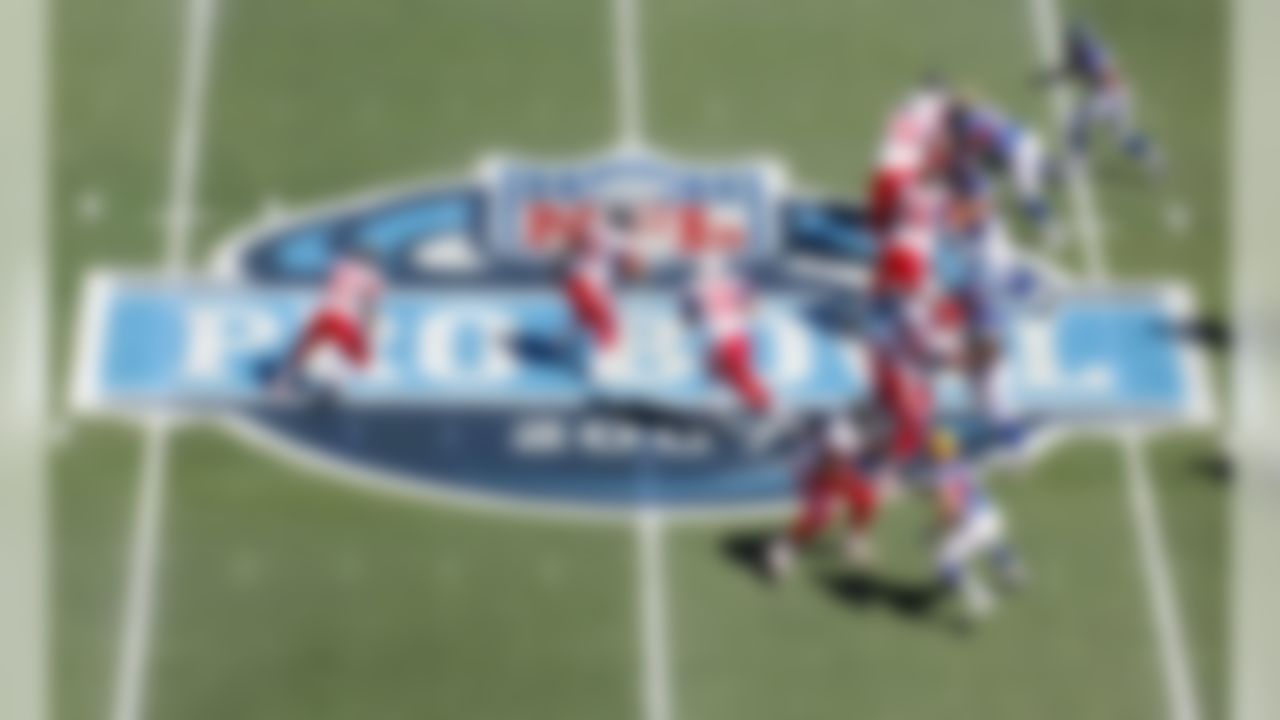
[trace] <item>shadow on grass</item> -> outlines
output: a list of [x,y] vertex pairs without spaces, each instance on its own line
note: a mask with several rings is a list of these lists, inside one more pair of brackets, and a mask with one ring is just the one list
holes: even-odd
[[761,584],[771,584],[772,580],[768,572],[766,562],[766,552],[773,533],[765,530],[753,530],[729,535],[722,540],[720,546],[722,556]]
[[912,620],[923,620],[932,619],[945,596],[941,587],[934,581],[904,581],[864,572],[832,573],[821,577],[817,580],[833,599],[855,609],[863,610],[878,606],[884,607],[904,618]]
[[1185,321],[1177,327],[1178,335],[1188,341],[1196,344],[1217,353],[1227,353],[1231,351],[1234,339],[1232,329],[1228,323],[1219,318],[1208,316],[1201,316]]
[[1227,454],[1220,452],[1214,452],[1193,459],[1190,463],[1191,470],[1198,475],[1214,483],[1225,485],[1231,484],[1235,476],[1235,463]]
[[[903,580],[868,572],[844,571],[816,571],[811,581],[831,599],[852,611],[861,613],[878,608],[887,609],[895,618],[923,625],[934,625],[966,637],[975,629],[974,625],[955,613],[947,610],[949,594],[940,584],[932,579]],[[766,561],[767,551],[774,532],[766,530],[751,530],[730,534],[723,538],[719,546],[723,558],[763,587],[771,587],[776,583],[768,571]],[[809,570],[802,565],[795,569],[802,572]]]

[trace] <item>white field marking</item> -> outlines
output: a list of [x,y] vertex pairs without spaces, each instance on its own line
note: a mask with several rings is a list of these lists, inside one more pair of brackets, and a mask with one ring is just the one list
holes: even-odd
[[51,416],[47,424],[47,440],[52,447],[61,447],[68,443],[72,438],[76,427],[70,418],[63,416]]
[[[1185,346],[1178,357],[1181,373],[1192,382],[1186,409],[1188,424],[1193,427],[1210,427],[1217,421],[1218,413],[1215,403],[1209,361],[1206,354]],[[1181,322],[1195,318],[1197,314],[1196,304],[1190,286],[1179,285],[1170,288],[1163,296],[1163,303],[1169,315]],[[1224,438],[1228,435],[1225,429],[1222,433]]]
[[288,204],[278,197],[273,195],[269,195],[262,199],[260,206],[259,215],[263,223],[269,224],[278,222],[289,215]]
[[171,150],[170,182],[165,231],[165,269],[170,276],[180,277],[187,268],[190,242],[195,222],[207,87],[217,0],[188,0],[183,62],[179,90],[177,125]]
[[1174,720],[1200,720],[1201,709],[1183,625],[1179,599],[1168,554],[1166,537],[1154,495],[1154,488],[1142,438],[1136,429],[1123,434],[1120,445],[1125,461],[1126,490],[1137,539],[1137,543],[1158,649],[1169,719]]
[[664,520],[662,512],[656,508],[646,508],[636,515],[636,549],[637,585],[640,593],[638,630],[642,657],[642,717],[646,720],[674,720],[672,699],[672,671],[670,659],[669,636],[670,628],[667,611],[668,600],[666,582]]
[[[1138,548],[1156,637],[1169,717],[1173,720],[1200,720],[1200,707],[1182,624],[1177,592],[1166,549],[1166,543],[1141,437],[1136,431],[1122,435],[1121,446],[1126,468],[1125,476],[1128,500],[1137,536]],[[1105,280],[1108,273],[1101,222],[1090,176],[1085,165],[1068,166],[1071,207],[1084,248],[1087,274],[1092,281]],[[1062,33],[1057,0],[1028,0],[1039,59],[1046,68],[1053,65]],[[1051,107],[1060,130],[1065,130],[1070,112],[1065,88],[1057,84],[1051,96]]]
[[91,270],[87,280],[82,286],[74,336],[76,344],[69,401],[71,410],[81,413],[98,410],[104,407],[94,361],[100,354],[105,339],[106,317],[110,295],[113,290],[112,281],[106,274]]
[[[170,419],[159,414],[144,429],[144,454],[133,519],[121,641],[111,717],[115,720],[141,720],[145,715],[151,630],[154,618],[169,458]],[[179,278],[186,265],[195,215],[205,99],[217,0],[188,0],[183,38],[183,53],[175,131],[173,139],[164,240],[164,269],[171,278]]]
[[116,672],[115,694],[112,715],[113,720],[138,720],[144,716],[147,670],[153,614],[156,597],[155,585],[160,558],[160,543],[168,466],[169,436],[168,420],[161,415],[150,419],[144,429],[143,462],[135,501],[121,642]]
[[1149,466],[1137,431],[1125,434],[1122,444],[1128,481],[1126,485],[1134,518],[1139,550],[1153,614],[1154,623],[1161,646],[1160,656],[1169,707],[1169,716],[1175,720],[1197,720],[1200,716],[1200,705],[1190,664],[1187,644],[1181,620],[1181,612],[1164,539],[1163,526],[1155,500]]
[[642,0],[614,0],[612,16],[615,104],[615,109],[618,125],[619,142],[623,148],[635,149],[643,146],[645,133],[644,122],[645,113],[643,85],[644,81],[641,57],[641,28],[636,5]]

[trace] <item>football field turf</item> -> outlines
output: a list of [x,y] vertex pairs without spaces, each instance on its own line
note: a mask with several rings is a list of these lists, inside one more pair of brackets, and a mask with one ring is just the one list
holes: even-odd
[[[1126,446],[1110,435],[1072,442],[995,485],[1032,571],[1032,584],[977,633],[960,634],[898,587],[926,570],[921,517],[905,504],[891,509],[881,537],[885,581],[873,588],[848,581],[833,552],[817,558],[786,587],[766,588],[735,559],[735,548],[780,520],[673,521],[660,532],[667,651],[655,654],[639,622],[652,578],[636,552],[643,535],[628,521],[581,522],[465,509],[388,497],[273,457],[216,428],[180,425],[163,436],[167,461],[155,462],[137,425],[66,417],[55,464],[55,707],[62,720],[109,718],[121,684],[138,683],[148,719],[507,718],[667,718],[707,720],[798,718],[1163,718],[1223,717],[1227,486],[1208,471],[1219,444],[1217,433],[1182,431],[1139,442],[1137,455],[1149,470],[1168,584],[1153,570]],[[1050,105],[1028,82],[1037,55],[1031,0],[211,0],[207,78],[191,170],[194,232],[185,267],[198,270],[226,234],[264,215],[418,177],[467,175],[488,150],[570,158],[610,147],[620,126],[618,41],[633,32],[637,123],[651,144],[683,157],[714,159],[768,151],[784,160],[805,189],[857,198],[885,110],[923,70],[935,68],[1051,128]],[[83,274],[96,266],[158,268],[166,257],[166,225],[175,193],[172,161],[183,113],[186,4],[172,0],[59,0],[55,3],[56,323],[64,378]],[[1137,86],[1141,115],[1172,157],[1172,189],[1193,209],[1193,224],[1184,236],[1165,227],[1160,197],[1116,157],[1093,167],[1106,263],[1114,280],[1163,278],[1186,281],[1208,316],[1226,313],[1224,194],[1224,4],[1216,0],[1073,0],[1061,10],[1085,16],[1112,41]],[[160,475],[161,499],[144,666],[120,672],[136,495],[149,468]],[[1172,596],[1173,625],[1152,616]],[[618,10],[636,22],[615,33]],[[1082,269],[1074,247],[1062,262]]]

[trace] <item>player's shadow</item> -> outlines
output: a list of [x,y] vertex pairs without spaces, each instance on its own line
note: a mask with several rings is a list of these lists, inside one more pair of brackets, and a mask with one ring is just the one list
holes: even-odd
[[[864,610],[879,606],[886,607],[903,618],[920,621],[930,619],[946,595],[933,580],[908,581],[865,572],[835,572],[816,575],[816,583],[834,600],[853,609]],[[724,558],[762,585],[772,584],[772,579],[767,570],[766,556],[773,534],[767,531],[753,530],[728,535],[721,542],[720,549]]]
[[1225,353],[1231,351],[1233,344],[1233,334],[1230,325],[1221,319],[1208,316],[1202,316],[1187,320],[1174,326],[1175,334],[1179,337],[1218,353]]
[[857,298],[851,299],[846,295],[833,295],[811,300],[803,309],[803,316],[810,324],[827,332],[839,335],[856,335],[864,330],[867,311],[865,305]]
[[706,431],[718,435],[723,435],[722,428],[713,415],[690,408],[686,408],[665,404],[660,401],[636,397],[619,397],[602,396],[593,398],[588,407],[597,414],[624,421],[636,426],[648,429],[660,429],[689,432],[696,431]]
[[579,376],[586,371],[583,355],[574,341],[569,336],[546,333],[518,332],[508,338],[509,347],[524,361],[532,365],[554,368]]
[[1191,461],[1190,467],[1193,472],[1215,483],[1226,485],[1231,483],[1235,479],[1236,470],[1234,460],[1224,452],[1219,451],[1197,457]]
[[818,581],[833,599],[854,609],[863,610],[878,606],[886,607],[902,617],[911,620],[923,620],[931,618],[945,597],[941,587],[934,580],[907,581],[866,572],[844,572],[819,576]]
[[755,580],[763,584],[769,584],[771,580],[766,565],[766,553],[773,534],[762,529],[730,534],[721,541],[720,548],[723,557]]
[[[882,606],[906,620],[920,622],[931,621],[939,616],[938,610],[945,602],[947,593],[937,582],[929,579],[919,580],[903,580],[866,572],[820,572],[815,578],[816,584],[834,600],[854,610],[863,611]],[[720,550],[725,559],[762,585],[772,585],[774,581],[767,570],[766,555],[774,533],[761,530],[752,530],[728,535],[721,541]]]
[[1199,347],[1218,354],[1225,354],[1231,351],[1234,343],[1233,330],[1226,321],[1212,316],[1202,315],[1174,322],[1160,322],[1155,325],[1155,331],[1163,337],[1171,338],[1175,341]]

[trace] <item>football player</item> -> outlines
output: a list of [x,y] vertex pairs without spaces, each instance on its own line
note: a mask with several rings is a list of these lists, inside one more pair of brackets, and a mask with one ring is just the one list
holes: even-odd
[[957,316],[939,291],[934,273],[933,237],[940,227],[932,224],[918,236],[897,236],[884,247],[876,264],[864,329],[871,370],[873,397],[876,407],[888,420],[887,458],[892,465],[901,466],[914,460],[923,451],[933,413],[932,381],[940,368],[955,363],[961,337]]
[[721,251],[705,250],[696,260],[691,284],[685,299],[687,316],[699,331],[707,346],[707,362],[711,375],[721,384],[732,392],[742,406],[759,418],[766,418],[776,409],[772,393],[757,370],[750,330],[755,301],[750,290]]
[[935,561],[937,577],[943,589],[958,594],[967,617],[972,620],[982,619],[995,608],[995,598],[974,565],[981,560],[988,561],[999,582],[1011,590],[1024,582],[1024,572],[1017,556],[1007,538],[1003,514],[978,478],[977,469],[963,457],[955,436],[947,430],[938,430],[931,439],[932,481],[931,494],[936,513],[936,534]]
[[936,256],[935,271],[940,292],[946,299],[945,308],[963,328],[955,363],[969,383],[970,394],[988,441],[997,445],[1019,444],[1031,427],[1030,419],[1017,416],[1000,382],[1001,361],[1005,335],[1015,306],[1027,307],[1039,296],[1049,291],[1047,285],[1032,267],[1020,261],[998,212],[986,174],[969,164],[956,164],[948,174],[944,228]]
[[564,238],[561,292],[576,324],[577,335],[583,339],[586,349],[589,378],[593,384],[607,385],[617,380],[623,371],[623,338],[616,303],[618,273],[639,274],[637,257],[629,250],[629,235],[635,223],[630,209],[619,206],[606,208],[595,223],[581,224],[571,229]]
[[298,380],[304,378],[316,383],[327,391],[334,391],[353,372],[368,369],[372,359],[372,337],[379,304],[384,292],[384,283],[381,271],[374,258],[364,249],[354,246],[335,260],[329,271],[318,301],[298,338],[292,346],[273,384],[276,394],[287,395]]
[[1098,127],[1106,127],[1116,136],[1124,153],[1142,166],[1152,178],[1158,179],[1163,176],[1165,163],[1159,150],[1147,134],[1138,126],[1131,90],[1111,52],[1098,36],[1081,22],[1075,22],[1069,28],[1064,41],[1064,57],[1059,67],[1051,69],[1045,76],[1049,81],[1062,80],[1073,82],[1078,90],[1077,103],[1070,120],[1067,139],[1072,156],[1078,161],[1083,161],[1087,155],[1093,130]]
[[951,165],[971,165],[1006,175],[1011,182],[1023,215],[1037,230],[1048,245],[1060,245],[1061,234],[1054,221],[1046,194],[1046,183],[1054,174],[1053,164],[1037,133],[989,104],[978,103],[967,97],[958,97],[950,106],[947,125],[951,138],[952,155],[949,161]]
[[936,170],[943,166],[948,152],[946,126],[951,98],[946,88],[940,82],[928,81],[892,111],[886,123],[870,182],[868,218],[871,228],[877,235],[891,230],[909,209],[909,195],[921,183],[927,182]]
[[790,573],[797,551],[809,546],[827,526],[835,509],[842,505],[847,512],[850,529],[844,548],[846,556],[854,565],[867,566],[873,558],[870,531],[879,501],[873,477],[869,471],[864,443],[851,419],[843,417],[827,417],[816,421],[810,429],[799,472],[800,511],[784,534],[772,541],[765,554],[766,568],[771,578],[780,579]]
[[996,385],[997,361],[1017,266],[1012,244],[999,217],[989,184],[983,173],[968,164],[957,164],[948,175],[947,206],[937,265],[941,290],[953,303],[963,328],[965,346],[962,367],[969,379],[974,399],[982,416],[991,423],[998,424],[1008,420],[1006,407]]

